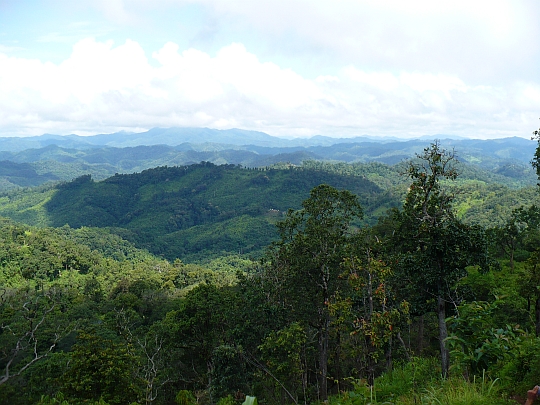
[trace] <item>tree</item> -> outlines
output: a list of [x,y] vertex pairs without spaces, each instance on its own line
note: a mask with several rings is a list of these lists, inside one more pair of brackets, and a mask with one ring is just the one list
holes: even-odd
[[279,331],[272,331],[264,340],[259,348],[262,359],[268,368],[268,372],[275,380],[274,385],[276,389],[284,391],[295,404],[299,403],[298,399],[299,393],[303,394],[304,401],[307,401],[306,395],[307,387],[307,376],[308,370],[306,358],[308,341],[308,337],[303,327],[298,322],[294,322]]
[[[533,283],[537,283],[540,278],[539,266],[540,262],[540,249],[536,249],[529,258],[527,262],[527,285],[530,285],[529,282]],[[533,131],[533,135],[532,140],[537,139],[537,147],[531,163],[537,174],[539,182],[538,185],[540,188],[540,129]],[[535,303],[535,327],[536,335],[540,337],[540,296],[538,293],[534,293]],[[539,210],[536,206],[532,206],[526,213],[533,214],[524,216],[528,219],[533,218],[536,229],[540,228],[538,219],[539,215]],[[529,243],[529,245],[537,245],[537,238],[533,238],[535,244]],[[527,291],[524,291],[525,295],[531,295],[527,288]]]
[[0,386],[13,378],[19,376],[27,369],[53,352],[61,338],[69,334],[73,328],[73,324],[67,321],[65,314],[61,311],[63,296],[59,289],[53,288],[45,290],[34,291],[29,286],[16,290],[5,289],[0,290],[0,365],[2,369],[0,376]]
[[153,404],[163,389],[165,385],[173,381],[175,357],[175,348],[170,345],[170,326],[161,320],[154,323],[147,331],[145,327],[136,327],[134,311],[126,311],[122,308],[120,309],[115,309],[116,314],[115,318],[117,332],[123,337],[129,350],[128,354],[138,359],[134,368],[134,374],[144,387],[145,405]]
[[171,332],[176,340],[181,346],[182,351],[181,362],[190,366],[184,372],[183,378],[192,390],[206,389],[211,395],[213,383],[212,378],[214,365],[212,360],[215,348],[227,343],[227,333],[229,328],[226,308],[230,300],[230,291],[226,289],[221,289],[212,284],[203,283],[191,290],[182,302],[179,310],[169,312],[164,322],[171,324]]
[[[362,359],[356,367],[365,369],[367,374],[367,383],[373,386],[376,375],[376,369],[382,358],[386,358],[386,369],[391,369],[392,359],[392,337],[397,336],[405,351],[405,356],[409,355],[400,334],[400,328],[408,319],[408,305],[406,301],[396,302],[389,281],[392,276],[392,268],[384,261],[374,242],[366,238],[368,245],[364,247],[364,255],[347,259],[345,265],[348,275],[349,282],[352,288],[349,297],[337,305],[341,307],[345,320],[352,317],[351,322],[355,328],[348,334],[354,338],[355,358]],[[348,303],[349,311],[343,311]]]
[[273,245],[269,252],[270,269],[275,275],[283,304],[291,309],[295,321],[301,322],[315,329],[318,339],[317,347],[319,380],[319,397],[323,400],[327,400],[328,386],[328,369],[331,316],[329,308],[331,301],[336,298],[339,290],[348,286],[347,281],[340,278],[341,266],[344,260],[354,248],[354,222],[362,218],[363,212],[357,196],[345,190],[340,191],[330,186],[323,184],[311,190],[310,197],[303,202],[301,210],[288,212],[285,220],[277,224],[280,235],[280,241]]
[[534,300],[535,324],[535,332],[537,337],[540,337],[540,291],[536,288],[531,288],[531,286],[537,286],[540,281],[540,248],[535,248],[526,261],[524,269],[525,270],[522,284],[519,289],[522,296],[527,298],[529,308],[531,300]]
[[402,210],[396,210],[393,215],[398,228],[392,238],[392,244],[396,247],[397,265],[396,273],[404,284],[404,290],[409,291],[411,299],[416,296],[417,311],[427,312],[433,309],[437,313],[440,345],[442,373],[446,376],[449,368],[449,353],[446,343],[448,335],[446,321],[446,310],[447,302],[456,302],[455,288],[456,282],[467,274],[466,267],[479,264],[485,268],[487,264],[487,245],[483,230],[478,227],[465,225],[455,217],[452,207],[453,196],[445,192],[441,183],[445,180],[455,180],[458,175],[455,165],[455,154],[441,148],[437,141],[418,154],[416,160],[409,162],[406,174],[412,181]]
[[535,250],[539,240],[540,220],[540,207],[534,205],[527,207],[522,206],[513,210],[510,217],[503,226],[489,229],[492,239],[501,250],[509,256],[511,270],[514,271],[515,255],[518,251],[530,253]]
[[[535,154],[531,162],[531,163],[533,167],[536,171],[539,181],[540,181],[540,129],[533,131],[533,135],[532,139],[536,139],[538,143],[537,147],[535,151]],[[540,187],[540,182],[539,185]]]
[[83,331],[78,334],[77,341],[71,352],[71,358],[68,371],[63,381],[65,391],[71,398],[84,400],[103,399],[112,405],[129,403],[137,399],[139,381],[133,378],[136,365],[138,359],[130,354],[130,348],[123,344],[101,337],[92,331],[88,333]]

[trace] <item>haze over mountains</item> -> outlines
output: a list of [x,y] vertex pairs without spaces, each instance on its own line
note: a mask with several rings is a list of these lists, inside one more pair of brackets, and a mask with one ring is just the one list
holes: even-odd
[[272,136],[262,132],[237,129],[220,130],[207,128],[154,128],[148,131],[139,133],[121,132],[89,136],[45,134],[41,136],[25,137],[0,137],[0,151],[14,153],[29,149],[40,149],[53,145],[63,148],[81,150],[100,147],[126,148],[130,147],[163,145],[174,146],[177,150],[220,151],[229,149],[251,151],[261,154],[274,154],[303,150],[315,155],[320,154],[322,159],[333,158],[332,151],[343,149],[343,145],[350,145],[344,148],[350,151],[350,156],[339,160],[351,161],[372,160],[385,160],[386,157],[398,154],[406,156],[413,155],[419,148],[436,139],[440,140],[444,147],[457,149],[458,154],[463,157],[477,154],[504,159],[514,159],[528,163],[534,146],[534,141],[518,137],[489,140],[470,139],[450,137],[443,135],[425,136],[420,139],[411,139],[407,140],[388,137],[380,138],[364,136],[349,138],[338,138],[323,136],[289,139]]
[[[290,139],[275,137],[262,132],[238,129],[220,130],[205,128],[154,128],[148,131],[139,133],[121,132],[91,136],[68,135],[64,136],[49,134],[25,138],[7,137],[0,138],[0,190],[39,185],[48,181],[69,180],[85,174],[90,174],[96,179],[104,179],[116,173],[132,173],[159,166],[187,165],[206,161],[216,164],[231,164],[249,167],[264,167],[279,163],[287,163],[299,165],[308,160],[315,160],[354,163],[379,162],[392,165],[412,157],[438,137],[409,140],[390,138],[357,137],[353,138],[336,138],[321,136]],[[490,140],[466,139],[450,139],[441,135],[439,139],[443,148],[454,149],[460,160],[496,174],[508,175],[524,184],[534,184],[535,178],[529,163],[535,146],[533,141],[518,137]]]
[[507,139],[522,140],[521,146],[527,144],[533,146],[532,142],[524,138],[505,138],[493,140],[482,140],[437,134],[433,136],[426,136],[416,139],[403,139],[392,137],[382,137],[362,136],[341,138],[317,135],[307,138],[286,138],[272,136],[263,132],[246,130],[236,128],[224,130],[205,128],[188,128],[174,127],[172,128],[153,128],[147,131],[138,133],[124,131],[108,134],[101,134],[90,136],[44,134],[40,136],[24,137],[0,137],[0,149],[6,151],[18,151],[30,148],[38,148],[54,144],[59,146],[73,148],[80,148],[96,146],[125,147],[160,145],[178,146],[186,143],[193,144],[216,144],[240,146],[249,145],[263,147],[301,147],[328,146],[345,143],[363,143],[370,142],[377,143],[412,142],[419,141],[424,142],[436,139],[447,140],[458,143],[464,142],[485,143],[506,143]]

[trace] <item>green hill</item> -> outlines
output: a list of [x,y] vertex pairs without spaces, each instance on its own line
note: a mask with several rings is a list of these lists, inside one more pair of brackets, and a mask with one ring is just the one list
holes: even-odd
[[[307,161],[301,166],[282,164],[263,169],[249,169],[234,165],[217,165],[207,162],[188,166],[160,167],[132,174],[117,174],[99,182],[87,174],[65,183],[9,192],[0,197],[0,215],[31,225],[59,227],[67,225],[73,228],[88,227],[104,228],[151,252],[172,260],[179,258],[185,261],[205,261],[222,255],[241,254],[258,257],[262,251],[277,235],[274,224],[290,209],[298,209],[313,187],[323,183],[351,191],[359,196],[365,211],[365,223],[372,224],[391,207],[399,206],[407,188],[407,181],[400,174],[403,170],[403,164],[391,166],[376,162],[348,164]],[[516,188],[500,174],[487,172],[475,166],[462,164],[459,169],[462,175],[456,184],[449,185],[456,194],[455,207],[459,216],[466,222],[487,226],[502,225],[514,208],[538,202],[533,187]]]
[[301,168],[258,170],[245,169],[232,165],[217,166],[206,162],[197,165],[149,169],[137,174],[119,174],[102,181],[94,181],[89,174],[72,181],[51,187],[10,194],[0,199],[0,214],[31,225],[60,227],[66,225],[73,228],[88,227],[107,228],[141,247],[172,260],[176,258],[206,258],[232,253],[257,254],[276,237],[275,222],[289,209],[298,209],[313,187],[325,183],[341,189],[347,189],[359,195],[369,215],[370,206],[380,208],[381,188],[364,178]]

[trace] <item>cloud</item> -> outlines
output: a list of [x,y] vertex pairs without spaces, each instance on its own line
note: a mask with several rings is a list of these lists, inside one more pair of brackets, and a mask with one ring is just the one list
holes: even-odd
[[349,136],[362,134],[412,136],[441,133],[483,137],[516,135],[527,136],[536,124],[540,88],[535,82],[521,81],[508,87],[470,84],[456,75],[414,72],[371,71],[350,65],[337,70],[334,75],[322,75],[310,80],[291,69],[261,59],[238,42],[220,48],[214,55],[193,48],[182,50],[172,41],[148,56],[138,42],[130,40],[116,46],[112,41],[101,42],[88,38],[76,43],[69,58],[57,64],[29,59],[10,57],[0,52],[0,131],[4,135],[40,134],[44,132],[85,134],[150,128],[156,126],[205,126],[217,128],[236,127],[266,131],[275,135],[312,135],[317,134]]
[[[265,47],[268,55],[286,54],[291,59],[303,57],[304,67],[310,56],[333,67],[353,64],[368,70],[409,71],[426,71],[436,74],[453,74],[477,84],[499,82],[513,75],[534,79],[537,74],[533,67],[540,60],[540,28],[535,19],[540,11],[540,3],[524,0],[444,0],[435,2],[427,0],[381,0],[376,2],[369,0],[262,0],[256,1],[222,0],[152,1],[152,7],[188,4],[198,4],[207,10],[209,20],[221,22],[222,35],[226,29],[254,33],[258,39],[266,41]],[[125,0],[125,8],[140,10],[144,2]]]

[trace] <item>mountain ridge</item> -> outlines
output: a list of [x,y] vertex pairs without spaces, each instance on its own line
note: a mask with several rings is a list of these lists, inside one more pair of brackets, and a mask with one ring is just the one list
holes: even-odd
[[[232,164],[247,167],[267,167],[280,163],[299,165],[308,160],[353,163],[379,162],[394,165],[413,157],[430,143],[424,139],[409,139],[393,140],[389,138],[374,140],[366,137],[348,138],[334,138],[317,136],[307,139],[287,140],[256,131],[238,130],[216,130],[205,128],[156,128],[142,133],[121,132],[91,136],[45,134],[37,137],[23,138],[0,138],[0,191],[29,186],[37,186],[49,181],[68,181],[85,174],[90,174],[97,180],[104,179],[117,173],[133,173],[160,166],[190,165],[205,161],[217,164]],[[439,141],[443,148],[454,150],[459,160],[496,174],[506,176],[505,184],[519,186],[536,184],[536,177],[530,165],[535,146],[534,141],[522,138],[514,137],[491,140],[465,139],[443,139]]]
[[[427,135],[417,138],[402,139],[393,137],[373,137],[365,135],[347,138],[318,135],[307,138],[285,138],[273,136],[260,131],[246,130],[237,128],[221,130],[202,127],[182,127],[160,128],[156,127],[144,132],[131,132],[121,131],[113,133],[84,136],[72,134],[67,135],[44,134],[39,136],[23,137],[0,137],[0,150],[9,151],[18,151],[30,148],[38,148],[53,144],[66,147],[86,148],[96,146],[128,147],[146,145],[146,146],[162,144],[172,146],[177,146],[183,143],[191,143],[195,144],[212,143],[240,146],[250,145],[264,147],[327,146],[344,143],[373,142],[387,144],[385,143],[416,141],[424,142],[436,139],[459,142],[468,141],[484,141],[474,138],[465,138],[439,134],[431,136]],[[524,138],[513,137],[496,139],[486,141],[522,140],[526,142],[531,142]]]

